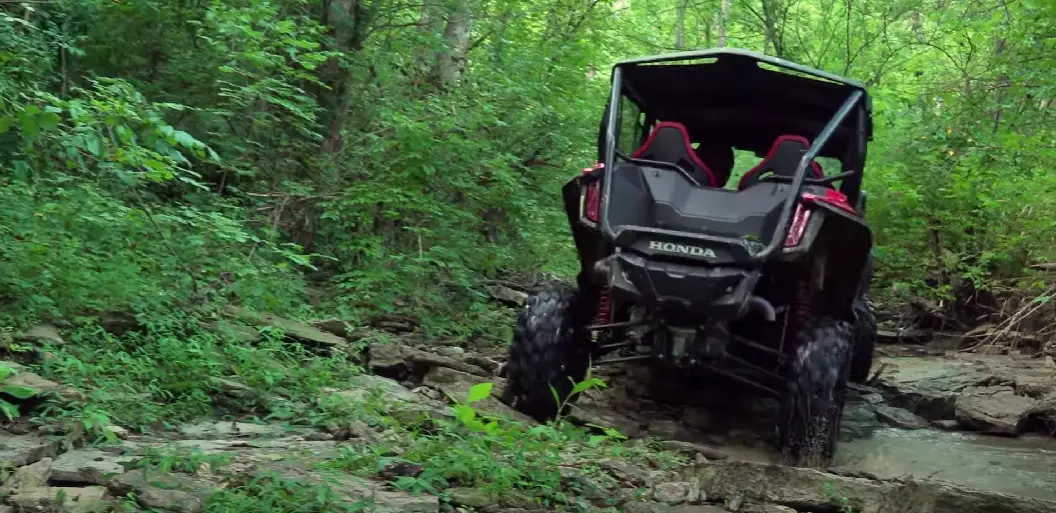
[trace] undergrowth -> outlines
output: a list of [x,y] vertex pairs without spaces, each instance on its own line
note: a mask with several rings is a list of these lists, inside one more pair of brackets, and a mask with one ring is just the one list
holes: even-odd
[[103,415],[113,423],[136,430],[171,428],[181,422],[218,413],[215,399],[223,395],[226,382],[240,385],[240,393],[228,399],[227,410],[282,419],[296,418],[311,407],[323,387],[338,386],[360,370],[344,356],[316,354],[297,344],[290,344],[277,330],[261,330],[260,341],[248,342],[204,328],[207,320],[195,314],[174,314],[148,320],[139,331],[131,331],[120,336],[109,333],[96,323],[88,323],[71,333],[68,344],[44,348],[49,355],[41,364],[41,374],[84,391],[84,401],[56,403],[42,412],[41,423],[71,418],[82,419]]
[[[384,395],[366,395],[362,401],[322,402],[309,422],[343,423],[358,422],[369,427],[381,437],[375,442],[343,445],[337,456],[315,463],[311,481],[294,479],[263,469],[237,480],[238,485],[215,491],[208,498],[204,512],[252,511],[273,512],[345,512],[370,511],[371,503],[367,499],[356,501],[342,497],[342,478],[376,479],[397,464],[420,470],[390,478],[393,488],[413,494],[430,494],[449,501],[455,489],[473,488],[484,500],[575,512],[598,511],[597,504],[587,503],[584,496],[605,497],[612,493],[587,476],[601,473],[598,463],[615,458],[647,458],[660,468],[673,468],[685,462],[683,457],[637,445],[622,444],[625,439],[613,430],[599,434],[561,421],[533,427],[489,415],[474,405],[490,396],[492,383],[474,385],[464,401],[451,407],[448,413],[436,412],[411,420],[394,418],[401,406]],[[165,446],[152,450],[133,466],[152,472],[175,472],[194,475],[224,471],[232,461],[231,454],[211,454],[193,448]],[[574,465],[584,478],[570,478],[564,471]],[[139,511],[131,501],[122,504],[123,512]],[[291,452],[280,459],[296,461],[297,456]]]

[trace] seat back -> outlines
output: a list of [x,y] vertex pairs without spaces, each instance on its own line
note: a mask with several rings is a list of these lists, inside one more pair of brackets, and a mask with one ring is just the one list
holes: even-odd
[[[777,138],[766,156],[755,166],[744,174],[738,184],[738,190],[742,190],[757,183],[767,173],[772,173],[778,176],[792,177],[799,162],[803,155],[811,146],[810,141],[804,137],[796,135],[782,135]],[[815,178],[824,178],[822,167],[817,162],[812,160],[808,173],[812,173]]]
[[715,187],[717,183],[713,172],[696,154],[693,150],[688,132],[684,125],[674,122],[662,122],[657,124],[646,141],[631,157],[676,164],[691,174],[702,186]]

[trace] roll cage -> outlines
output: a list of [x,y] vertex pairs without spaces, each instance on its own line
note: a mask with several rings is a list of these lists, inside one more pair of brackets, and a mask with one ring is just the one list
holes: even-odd
[[[805,184],[831,185],[839,180],[840,190],[851,205],[859,205],[863,199],[861,185],[868,141],[872,139],[871,103],[864,84],[780,59],[744,50],[718,49],[680,53],[622,61],[613,66],[610,94],[599,132],[599,160],[606,170],[613,170],[619,161],[675,171],[696,182],[688,172],[675,164],[636,158],[618,148],[623,99],[632,102],[641,111],[641,127],[649,127],[659,120],[683,123],[696,135],[719,137],[737,148],[761,153],[767,150],[776,137],[786,134],[800,135],[812,140],[810,148],[802,155],[792,177],[771,177],[791,182],[791,190],[780,211],[774,234],[765,247],[736,238],[698,233],[679,232],[644,226],[622,226],[615,232],[609,221],[611,180],[602,180],[600,228],[605,238],[614,242],[626,231],[663,236],[687,237],[704,243],[739,246],[748,254],[750,264],[764,262],[780,250],[790,227],[792,214],[801,198],[800,192]],[[814,178],[806,176],[815,158],[820,156],[835,158],[841,162],[841,172],[828,177]],[[645,130],[635,134],[637,144],[647,135]]]

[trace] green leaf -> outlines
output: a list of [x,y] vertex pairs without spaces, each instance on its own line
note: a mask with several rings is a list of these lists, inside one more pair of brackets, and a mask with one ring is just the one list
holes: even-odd
[[0,116],[0,135],[6,133],[14,123],[14,118],[9,115]]
[[172,135],[176,143],[183,147],[192,148],[199,146],[201,143],[187,132],[176,130],[178,131],[174,131]]
[[93,133],[89,133],[84,135],[84,149],[88,151],[91,155],[96,156],[101,156],[101,139],[97,135]]
[[15,370],[7,365],[0,363],[0,382],[4,381],[11,375],[15,374]]
[[26,139],[34,139],[39,133],[39,127],[36,116],[27,112],[24,112],[21,117],[21,127],[23,135]]
[[17,385],[4,385],[0,387],[0,393],[14,397],[17,399],[27,399],[36,396],[37,392],[33,389],[29,387]]
[[19,415],[19,411],[17,406],[4,400],[0,399],[0,411],[6,416],[8,420],[12,420]]
[[586,380],[575,384],[571,392],[572,395],[581,393],[591,388],[594,384],[590,380]]
[[44,112],[39,118],[38,123],[43,131],[50,131],[56,129],[61,121],[61,117],[57,114],[52,112]]
[[488,398],[491,394],[493,387],[493,383],[489,382],[474,384],[470,389],[467,398],[467,404],[471,404]]

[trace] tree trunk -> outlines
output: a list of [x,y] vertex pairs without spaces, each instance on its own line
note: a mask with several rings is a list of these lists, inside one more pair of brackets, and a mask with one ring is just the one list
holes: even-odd
[[772,49],[773,55],[780,58],[784,58],[784,51],[782,39],[779,31],[778,24],[780,5],[780,0],[762,0],[762,5],[764,29],[764,53],[768,53]]
[[720,10],[716,24],[718,29],[717,46],[724,49],[727,45],[727,25],[729,17],[730,4],[730,0],[722,0]]
[[[369,27],[374,15],[375,5],[364,0],[323,0],[322,22],[333,36],[335,43],[335,50],[347,53],[355,53],[361,50],[368,34]],[[341,151],[343,143],[341,134],[346,121],[351,103],[348,71],[342,68],[338,59],[332,57],[324,66],[320,73],[321,79],[330,88],[319,93],[320,104],[323,108],[322,122],[326,129],[327,134],[322,144],[323,151],[329,154],[335,154]]]
[[456,83],[464,66],[466,54],[468,50],[472,18],[469,0],[456,0],[454,6],[447,19],[444,31],[445,48],[437,60],[433,72],[433,82],[439,89],[448,89]]
[[688,5],[688,0],[677,0],[675,31],[675,48],[682,51],[685,47],[684,36],[685,38],[685,31],[686,13]]

